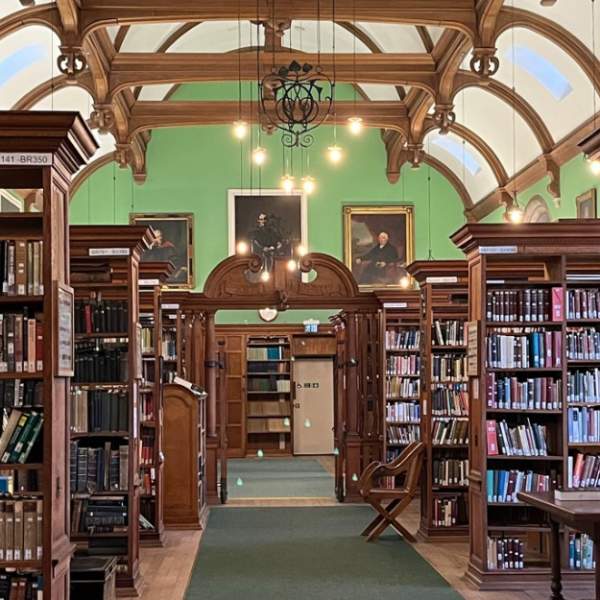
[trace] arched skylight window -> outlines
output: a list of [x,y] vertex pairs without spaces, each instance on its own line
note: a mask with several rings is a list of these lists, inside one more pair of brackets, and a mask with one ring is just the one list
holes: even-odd
[[466,144],[461,143],[457,140],[447,135],[436,135],[431,138],[430,144],[439,148],[450,154],[468,170],[472,176],[476,176],[481,172],[482,168],[480,163],[473,152],[466,148]]

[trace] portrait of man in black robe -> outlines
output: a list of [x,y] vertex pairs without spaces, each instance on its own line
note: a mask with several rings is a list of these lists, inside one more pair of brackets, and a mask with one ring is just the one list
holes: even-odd
[[390,266],[394,267],[399,258],[398,252],[395,246],[389,242],[389,234],[385,231],[381,231],[378,236],[376,245],[371,248],[366,254],[361,257],[356,258],[356,262],[363,265],[363,283],[367,284],[386,283],[386,269]]

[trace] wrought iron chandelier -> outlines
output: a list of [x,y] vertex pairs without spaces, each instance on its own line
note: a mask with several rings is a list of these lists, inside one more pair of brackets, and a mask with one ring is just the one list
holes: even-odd
[[313,144],[314,138],[311,132],[323,123],[328,116],[333,113],[335,83],[318,68],[306,63],[301,65],[295,60],[288,66],[284,66],[265,76],[259,83],[259,96],[261,112],[269,124],[283,132],[282,139],[283,145],[288,148],[300,147],[307,148]]

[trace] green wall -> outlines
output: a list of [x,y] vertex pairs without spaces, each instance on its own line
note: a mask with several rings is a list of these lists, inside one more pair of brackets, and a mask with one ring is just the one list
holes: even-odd
[[[260,173],[249,164],[250,139],[243,144],[241,154],[239,142],[233,138],[229,126],[204,126],[154,130],[147,154],[147,181],[141,186],[134,184],[129,170],[122,170],[111,163],[95,173],[80,187],[71,204],[71,222],[75,224],[127,223],[131,212],[193,212],[195,221],[195,249],[196,289],[200,290],[210,270],[228,254],[227,225],[227,190],[232,187],[277,188],[282,172],[282,151],[279,135],[263,136],[261,143],[269,151],[269,160]],[[316,141],[310,152],[310,174],[316,178],[318,189],[308,200],[308,250],[324,252],[343,259],[343,237],[342,206],[353,204],[413,204],[415,208],[415,258],[428,258],[430,227],[432,255],[435,259],[461,257],[447,237],[464,223],[463,207],[460,198],[448,181],[436,171],[425,166],[416,171],[404,166],[399,183],[391,185],[385,175],[386,153],[378,130],[367,130],[358,138],[350,136],[343,127],[338,127],[338,142],[346,151],[344,163],[333,167],[325,158],[326,147],[333,142],[333,127],[323,126],[316,131]],[[202,85],[181,87],[172,99],[224,99],[232,96],[231,86]],[[243,314],[222,314],[219,322],[257,322],[256,312],[252,311]],[[298,314],[278,317],[278,323],[291,318],[296,322],[302,320]],[[431,212],[428,207],[428,176],[431,176]],[[301,175],[299,161],[296,157],[294,173],[298,180]]]

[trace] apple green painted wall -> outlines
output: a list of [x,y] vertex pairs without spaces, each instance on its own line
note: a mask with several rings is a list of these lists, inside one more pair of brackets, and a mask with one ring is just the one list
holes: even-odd
[[[269,159],[260,176],[257,169],[251,169],[248,158],[251,146],[249,139],[242,147],[243,175],[240,171],[240,145],[232,136],[228,126],[206,126],[155,130],[148,148],[147,161],[148,178],[142,186],[133,183],[129,170],[122,170],[111,164],[94,173],[80,188],[71,203],[71,222],[75,224],[127,223],[131,212],[193,212],[195,221],[195,250],[196,288],[200,291],[210,270],[228,254],[227,193],[228,188],[251,187],[276,188],[282,173],[282,152],[279,136],[263,136],[261,143],[269,151]],[[353,204],[413,204],[415,208],[415,244],[416,258],[428,257],[430,227],[432,253],[435,258],[461,257],[448,236],[464,223],[463,206],[453,187],[437,171],[424,167],[416,171],[403,167],[400,183],[391,185],[385,175],[386,155],[378,130],[367,130],[358,138],[350,137],[342,126],[338,130],[338,142],[346,151],[344,162],[335,168],[325,160],[325,150],[333,141],[333,127],[323,126],[317,130],[315,143],[310,152],[310,174],[317,179],[318,189],[308,200],[308,237],[310,250],[324,252],[343,259],[343,235],[342,206]],[[180,87],[176,99],[224,99],[229,91],[220,85],[208,86]],[[428,207],[428,179],[431,175],[431,212]],[[241,319],[256,323],[256,313],[251,313]],[[302,174],[296,157],[294,169],[297,179]]]

